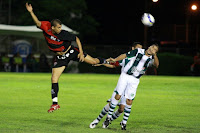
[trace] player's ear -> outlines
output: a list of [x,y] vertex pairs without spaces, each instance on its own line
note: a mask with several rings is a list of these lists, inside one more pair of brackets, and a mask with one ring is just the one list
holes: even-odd
[[50,27],[54,30],[56,28],[53,26]]

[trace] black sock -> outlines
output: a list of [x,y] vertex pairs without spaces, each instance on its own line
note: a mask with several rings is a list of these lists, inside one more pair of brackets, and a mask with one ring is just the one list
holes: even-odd
[[57,100],[58,92],[59,90],[58,83],[52,83],[52,88],[51,92],[53,104],[57,104],[58,103]]
[[98,64],[103,64],[105,61],[105,59],[100,57],[97,57],[98,60],[99,58],[100,63]]

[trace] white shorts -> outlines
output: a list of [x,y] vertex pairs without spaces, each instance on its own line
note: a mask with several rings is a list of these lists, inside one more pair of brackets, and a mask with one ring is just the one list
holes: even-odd
[[139,85],[139,79],[136,78],[131,75],[129,75],[125,73],[121,73],[121,74],[118,81],[116,88],[116,92],[120,95],[122,96],[124,92],[125,99],[129,99],[133,100],[135,98],[138,85]]
[[[124,95],[124,93],[121,95],[120,102],[117,104],[122,105],[120,104],[125,105],[126,105],[126,99]],[[112,100],[112,99],[116,97],[114,96],[118,93],[116,93],[116,89],[115,89],[112,95],[110,100]]]

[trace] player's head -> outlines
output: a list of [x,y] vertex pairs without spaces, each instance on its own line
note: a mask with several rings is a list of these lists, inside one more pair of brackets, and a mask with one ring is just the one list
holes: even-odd
[[61,30],[62,24],[61,26],[62,22],[58,19],[53,19],[51,22],[51,27],[52,31],[58,34],[60,33],[62,29]]
[[154,45],[149,46],[147,50],[147,54],[150,55],[152,55],[158,52],[159,48],[160,47],[156,44],[152,44]]
[[137,48],[142,48],[142,46],[140,42],[134,42],[131,46],[132,51],[133,50]]

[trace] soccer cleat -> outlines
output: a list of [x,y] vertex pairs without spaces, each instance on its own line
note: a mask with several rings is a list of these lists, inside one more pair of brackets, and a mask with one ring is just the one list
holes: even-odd
[[50,110],[49,108],[48,113],[52,113],[53,111],[61,109],[59,108],[61,107],[57,104],[53,104],[52,106],[51,104]]
[[126,124],[124,124],[121,122],[120,121],[121,129],[122,130],[126,130]]
[[107,117],[105,121],[104,120],[102,128],[108,128],[109,124],[111,124],[111,122],[110,118]]
[[96,126],[99,122],[96,118],[90,125],[89,127],[93,129],[93,128],[97,127]]

